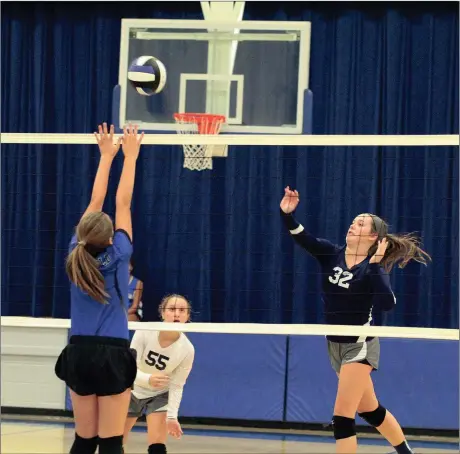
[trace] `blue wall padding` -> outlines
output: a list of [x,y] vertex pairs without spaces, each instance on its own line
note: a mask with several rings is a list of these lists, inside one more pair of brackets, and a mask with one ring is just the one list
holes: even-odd
[[289,365],[288,369],[286,421],[320,423],[329,423],[332,419],[332,412],[335,400],[335,391],[337,387],[337,377],[330,364],[327,353],[327,346],[326,339],[321,336],[290,336],[289,347]]
[[[459,349],[458,342],[451,341],[391,339],[381,339],[380,370],[372,373],[376,394],[381,403],[393,413],[403,427],[439,429],[459,429]],[[292,336],[290,340],[286,421],[326,423],[332,418],[337,382],[336,376],[329,363],[325,339],[320,337],[306,336]],[[358,416],[356,424],[365,424]]]
[[409,427],[439,429],[459,429],[459,347],[458,342],[452,341],[405,339],[381,339],[381,372],[375,373],[375,387],[382,404],[388,407],[398,420],[402,426]]
[[[289,336],[289,346],[287,336],[190,333],[189,337],[195,347],[195,363],[186,385],[179,414],[183,417],[197,417],[250,420],[283,421],[283,414],[285,410],[285,421],[327,424],[331,422],[337,386],[337,379],[328,359],[326,339],[321,336]],[[380,369],[372,374],[378,400],[395,415],[403,427],[434,429],[459,429],[459,347],[456,341],[389,339],[380,339],[381,347]],[[70,396],[66,395],[66,409],[71,410]],[[357,424],[363,425],[367,424],[358,417]],[[288,360],[288,372],[286,381],[286,360]]]
[[185,416],[266,420],[282,421],[283,411],[287,337],[274,335],[252,335],[206,334],[190,333],[189,337],[194,344],[196,349],[195,364],[185,389],[183,401],[180,413]]

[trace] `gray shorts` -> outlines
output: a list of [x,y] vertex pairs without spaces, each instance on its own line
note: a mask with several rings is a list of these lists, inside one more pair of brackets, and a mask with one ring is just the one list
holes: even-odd
[[379,365],[380,351],[380,344],[378,338],[373,338],[372,340],[358,343],[340,343],[328,341],[327,340],[329,357],[331,364],[334,370],[339,373],[342,365],[349,363],[360,363],[367,364],[373,367],[374,370],[377,370]]
[[143,414],[148,415],[155,412],[167,412],[169,393],[167,392],[162,394],[152,397],[144,399],[139,399],[131,393],[131,398],[129,406],[128,417],[141,417]]

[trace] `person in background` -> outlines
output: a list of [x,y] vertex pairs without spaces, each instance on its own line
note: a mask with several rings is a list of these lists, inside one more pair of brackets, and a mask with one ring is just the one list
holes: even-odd
[[143,293],[143,282],[137,278],[133,275],[134,263],[132,257],[129,264],[129,279],[128,294],[129,302],[128,317],[128,321],[142,321],[143,317],[142,295]]

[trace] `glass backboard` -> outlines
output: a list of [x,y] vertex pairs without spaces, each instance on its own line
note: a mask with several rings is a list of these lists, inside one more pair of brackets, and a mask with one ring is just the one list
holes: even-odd
[[[222,131],[232,133],[301,134],[304,112],[304,94],[308,87],[310,51],[310,22],[272,22],[244,21],[228,23],[202,20],[149,20],[123,19],[119,74],[120,96],[119,125],[133,121],[146,131],[172,131],[176,129],[173,113],[180,112],[210,113],[226,115],[227,121]],[[161,93],[151,96],[142,96],[132,87],[127,78],[129,64],[136,58],[147,54],[157,58],[165,65],[167,72],[166,86]]]

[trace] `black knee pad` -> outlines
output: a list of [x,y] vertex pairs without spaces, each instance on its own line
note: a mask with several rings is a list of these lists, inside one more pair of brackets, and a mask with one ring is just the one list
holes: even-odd
[[380,403],[376,410],[369,412],[358,413],[359,416],[369,424],[374,427],[379,427],[383,422],[385,418],[386,414],[386,410],[382,405],[381,407]]
[[153,444],[151,444],[148,449],[148,454],[167,454],[167,452],[165,444],[157,443]]
[[352,418],[334,415],[333,418],[333,423],[334,437],[336,440],[348,438],[356,435],[355,424],[355,420]]
[[75,439],[70,451],[70,454],[95,454],[98,444],[98,440],[99,440],[97,436],[92,438],[84,438],[80,437],[76,432],[75,435]]
[[99,438],[99,454],[124,454],[123,443],[123,435],[119,436],[115,436],[106,438]]

